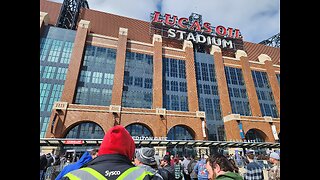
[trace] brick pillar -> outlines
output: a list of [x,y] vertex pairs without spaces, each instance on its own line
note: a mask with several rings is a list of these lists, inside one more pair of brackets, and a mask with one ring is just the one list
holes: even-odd
[[189,111],[196,112],[194,111],[199,111],[198,97],[197,90],[196,76],[195,69],[194,54],[193,49],[193,45],[191,41],[186,41],[185,39],[183,46],[183,50],[185,51],[186,63],[186,77],[187,83],[188,99]]
[[78,27],[74,43],[74,45],[71,56],[68,70],[66,76],[65,85],[62,93],[61,100],[62,101],[70,103],[73,103],[75,96],[76,90],[76,86],[78,81],[78,77],[80,72],[83,59],[83,54],[85,46],[87,35],[90,31],[90,21],[82,20],[78,23]]
[[238,114],[231,114],[223,117],[224,122],[226,138],[227,141],[232,140],[242,141],[240,134],[239,123],[240,115]]
[[258,58],[260,62],[264,63],[265,65],[266,70],[268,77],[269,82],[271,87],[275,102],[279,116],[280,116],[280,89],[279,85],[274,68],[272,62],[271,58],[267,55],[265,54],[261,54]]
[[232,114],[232,110],[230,101],[229,96],[228,89],[225,72],[222,55],[221,50],[218,46],[216,46],[212,45],[211,49],[210,54],[214,56],[214,63],[215,71],[218,87],[220,102],[222,114],[222,117]]
[[241,141],[242,140],[240,136],[240,131],[238,126],[238,122],[236,121],[229,121],[224,123],[225,128],[226,140],[228,141],[233,140],[237,140]]
[[162,38],[160,35],[154,34],[153,37],[154,53],[153,58],[153,106],[152,104],[153,109],[160,108],[164,107],[163,106],[163,89],[162,91],[163,78],[162,69],[163,71],[162,56]]
[[41,12],[40,10],[40,37],[44,28],[44,26],[48,25],[49,20],[49,16],[48,13],[44,12]]
[[247,55],[243,50],[237,50],[236,53],[236,58],[239,59],[242,67],[243,78],[244,78],[246,88],[249,102],[251,111],[252,112],[252,116],[262,116],[256,91],[254,83],[252,76],[252,74],[249,63]]
[[111,105],[114,105],[121,106],[122,100],[123,85],[124,77],[125,62],[126,52],[127,41],[128,29],[126,28],[121,28],[120,26],[119,30],[118,43],[117,49],[116,60],[114,76],[114,82],[113,86],[112,93]]

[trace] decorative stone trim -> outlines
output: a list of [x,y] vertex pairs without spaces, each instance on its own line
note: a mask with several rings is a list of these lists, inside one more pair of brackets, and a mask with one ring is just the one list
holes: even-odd
[[224,117],[223,118],[224,122],[235,120],[240,120],[240,114],[232,114],[228,115]]
[[68,102],[62,102],[58,101],[54,103],[53,108],[53,109],[58,110],[66,110],[68,106]]
[[192,48],[193,48],[193,45],[191,41],[184,40],[183,47],[184,52],[187,47]]
[[121,106],[117,105],[110,105],[109,108],[109,112],[111,112],[120,113],[121,111]]
[[163,47],[163,49],[166,49],[180,52],[185,52],[181,49],[180,49],[169,47]]
[[201,118],[205,118],[205,111],[196,111],[196,117]]
[[90,29],[90,21],[84,20],[80,20],[79,25],[78,23],[78,27],[89,29]]
[[87,35],[90,36],[104,39],[108,39],[118,41],[118,38],[109,36],[102,35],[98,34],[90,33]]
[[128,30],[129,29],[125,28],[120,27],[119,30],[119,35],[123,35],[127,36],[128,34]]
[[166,109],[164,108],[156,108],[156,114],[159,115],[165,116],[166,114]]
[[268,55],[264,54],[262,54],[258,56],[259,62],[264,63],[266,61],[271,61],[271,59]]
[[247,57],[247,53],[245,51],[241,50],[237,50],[235,54],[236,58],[239,59],[241,58],[239,57]]
[[41,12],[40,10],[40,21],[44,20],[43,21],[45,25],[48,25],[49,21],[49,17],[48,13],[44,12]]
[[271,116],[264,116],[265,121],[269,122],[273,122],[273,120]]
[[221,48],[217,46],[213,45],[211,47],[210,54],[212,55],[215,53],[213,52],[217,52],[221,53]]
[[161,35],[155,34],[153,36],[153,44],[156,42],[162,42],[162,38]]

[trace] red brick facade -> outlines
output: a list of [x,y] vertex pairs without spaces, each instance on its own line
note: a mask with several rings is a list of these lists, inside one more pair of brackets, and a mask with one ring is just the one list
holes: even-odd
[[[61,111],[53,110],[50,119],[46,137],[65,137],[69,130],[75,126],[83,122],[94,122],[101,126],[105,132],[117,123],[126,126],[137,123],[146,126],[152,133],[154,137],[164,137],[173,126],[180,125],[184,126],[189,129],[195,140],[206,140],[201,125],[201,119],[196,113],[199,109],[193,48],[186,41],[182,48],[167,48],[170,44],[162,42],[161,38],[155,38],[149,34],[149,23],[87,9],[82,11],[80,18],[90,22],[88,26],[83,27],[79,25],[77,31],[68,71],[62,95],[60,101],[69,103],[67,109]],[[280,132],[280,118],[273,118],[269,119],[262,117],[255,88],[251,74],[251,70],[258,67],[263,71],[267,72],[268,77],[278,110],[280,113],[280,88],[276,76],[276,72],[280,72],[279,59],[272,58],[279,58],[279,50],[276,48],[257,46],[258,52],[253,48],[254,44],[245,42],[245,46],[248,45],[247,56],[242,54],[235,58],[223,56],[220,50],[212,52],[214,59],[216,75],[221,106],[222,115],[225,121],[226,140],[240,140],[238,122],[242,121],[244,133],[251,129],[257,129],[267,142],[275,142],[271,128],[271,124],[275,124],[278,135]],[[111,112],[109,106],[101,106],[79,105],[73,104],[76,91],[76,84],[79,76],[84,48],[86,44],[116,49],[116,61],[111,105],[115,105],[120,107],[119,112]],[[129,108],[121,107],[125,60],[126,50],[142,53],[152,54],[154,59],[153,92],[153,102],[152,109]],[[171,57],[186,61],[186,72],[189,112],[166,111],[164,116],[157,114],[157,108],[162,108],[163,101],[162,88],[162,57]],[[230,66],[242,69],[243,75],[247,90],[252,116],[240,116],[237,118],[226,118],[232,114],[225,73],[224,66]],[[52,20],[57,20],[57,12],[56,8],[61,8],[57,3],[41,0],[41,12],[47,12],[50,20],[48,24],[54,24]],[[264,54],[268,55],[271,59],[260,63],[257,56],[252,57],[252,53],[257,55]],[[46,25],[40,21],[40,30]],[[110,21],[114,22],[111,27]],[[101,23],[106,25],[102,27]],[[264,52],[266,48],[268,51]]]
[[251,70],[249,62],[247,57],[245,56],[241,56],[240,59],[241,64],[242,68],[243,77],[246,85],[246,88],[248,96],[250,107],[252,114],[252,116],[262,116],[259,104],[258,98],[255,87],[253,78],[251,74]]
[[153,109],[158,108],[162,108],[163,102],[163,93],[162,89],[163,85],[162,70],[163,66],[162,59],[163,54],[162,53],[162,40],[161,36],[159,36],[155,35],[153,38],[153,51],[154,65],[153,72],[154,70],[153,77]]
[[[228,92],[227,82],[226,79],[224,67],[222,54],[220,49],[220,51],[217,51],[213,52],[212,50],[213,57],[214,55],[214,60],[216,76],[218,87],[218,92]],[[232,113],[231,108],[230,100],[229,98],[229,94],[227,93],[219,93],[220,102],[221,106],[221,112],[223,117],[228,115]]]
[[128,30],[123,28],[121,28],[120,30],[119,28],[119,33],[116,58],[116,62],[114,76],[114,82],[112,94],[111,104],[121,106],[122,99],[123,85],[124,74],[125,62],[126,47],[127,43],[127,38]]
[[65,84],[62,94],[61,99],[61,101],[71,103],[73,103],[75,95],[75,91],[78,80],[78,79],[83,58],[83,54],[87,35],[90,31],[90,27],[85,27],[91,25],[87,22],[89,24],[80,23],[84,25],[84,27],[80,26],[78,27],[74,43],[74,48],[73,48],[70,61],[69,66],[66,77]]

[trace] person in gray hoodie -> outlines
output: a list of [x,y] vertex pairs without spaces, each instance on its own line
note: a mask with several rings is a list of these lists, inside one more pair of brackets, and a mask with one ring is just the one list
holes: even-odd
[[143,147],[143,148],[136,149],[135,153],[134,164],[143,168],[147,171],[152,173],[153,175],[152,179],[155,180],[163,180],[162,176],[157,172],[157,163],[155,157],[155,152],[154,148]]

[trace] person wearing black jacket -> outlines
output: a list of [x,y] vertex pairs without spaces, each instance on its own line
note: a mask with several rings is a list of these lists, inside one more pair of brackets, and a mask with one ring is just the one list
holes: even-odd
[[172,166],[170,164],[170,157],[169,155],[165,155],[161,161],[160,164],[161,167],[158,169],[158,173],[162,176],[164,180],[175,180],[174,170]]
[[140,167],[134,166],[132,162],[134,156],[135,150],[135,144],[131,136],[127,130],[121,125],[118,125],[108,130],[100,146],[97,157],[88,162],[79,169],[70,172],[65,175],[61,180],[73,180],[77,179],[86,180],[94,179],[105,180],[128,179],[137,179],[138,177],[144,180],[148,180],[152,178],[154,174],[151,173]]
[[45,170],[47,165],[47,159],[45,154],[42,154],[40,157],[40,180],[42,180],[44,177]]

